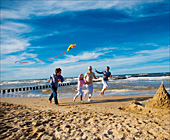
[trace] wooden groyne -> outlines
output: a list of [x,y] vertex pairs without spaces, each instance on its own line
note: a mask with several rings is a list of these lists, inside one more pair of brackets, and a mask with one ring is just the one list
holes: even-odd
[[[35,86],[23,87],[16,88],[4,89],[0,89],[0,92],[1,94],[12,93],[24,91],[28,91],[33,90],[43,89],[50,88],[50,85],[37,85],[39,86]],[[75,85],[78,83],[76,82],[71,82],[67,83],[59,83],[58,85],[59,87],[64,86]]]

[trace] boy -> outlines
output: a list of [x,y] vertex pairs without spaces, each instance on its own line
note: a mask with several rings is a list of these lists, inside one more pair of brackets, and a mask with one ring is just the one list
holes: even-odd
[[55,74],[53,74],[50,76],[50,80],[49,78],[47,82],[50,82],[52,91],[51,96],[49,98],[50,104],[52,102],[52,98],[54,97],[54,101],[56,105],[59,105],[58,101],[57,96],[58,82],[63,82],[64,80],[64,79],[61,75],[61,69],[60,68],[56,68],[55,70]]

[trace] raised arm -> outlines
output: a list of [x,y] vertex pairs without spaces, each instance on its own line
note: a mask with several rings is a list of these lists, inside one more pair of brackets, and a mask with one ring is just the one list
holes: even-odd
[[95,69],[95,72],[99,74],[103,74],[103,72],[100,72]]

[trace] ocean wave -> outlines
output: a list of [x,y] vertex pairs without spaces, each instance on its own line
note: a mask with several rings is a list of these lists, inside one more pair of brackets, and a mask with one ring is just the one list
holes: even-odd
[[17,81],[4,81],[0,82],[0,85],[4,85],[17,84],[21,84],[34,83],[46,83],[47,80],[20,80],[22,81],[19,80]]
[[107,90],[107,92],[123,92],[121,91],[125,92],[134,91],[134,89],[109,89],[111,90]]
[[138,81],[142,80],[149,81],[157,81],[168,80],[169,82],[170,76],[162,76],[160,77],[131,77],[127,79],[123,79],[129,81]]

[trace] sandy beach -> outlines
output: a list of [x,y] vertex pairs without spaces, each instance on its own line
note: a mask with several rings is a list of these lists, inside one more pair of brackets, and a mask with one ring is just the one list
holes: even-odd
[[[0,121],[0,139],[40,139],[45,140],[60,139],[93,140],[106,140],[135,139],[146,139],[150,140],[154,139],[163,140],[170,139],[170,109],[159,109],[147,107],[144,107],[146,100],[151,99],[154,95],[133,95],[129,96],[124,96],[102,97],[94,97],[92,102],[87,102],[87,97],[84,98],[84,103],[80,103],[78,98],[74,104],[72,98],[67,98],[59,99],[60,106],[53,105],[55,102],[49,103],[48,99],[36,98],[1,98]],[[144,105],[139,105],[136,103],[141,103]]]

